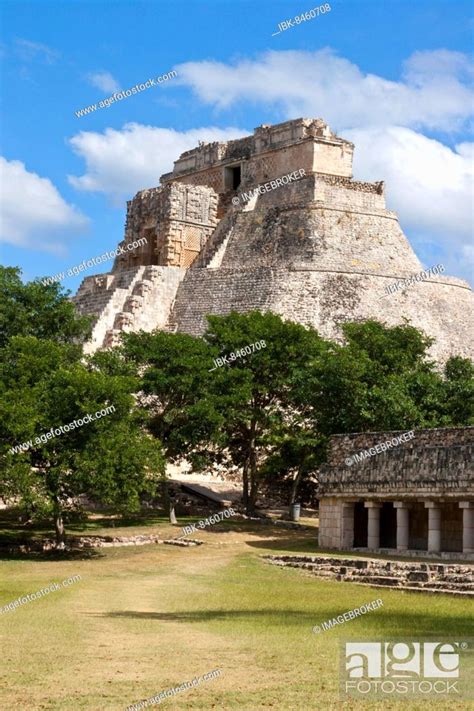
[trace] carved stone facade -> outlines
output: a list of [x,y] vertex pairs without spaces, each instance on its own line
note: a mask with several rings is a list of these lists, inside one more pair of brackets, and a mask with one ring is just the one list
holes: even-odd
[[[461,279],[435,276],[388,296],[384,287],[422,271],[422,266],[401,229],[396,214],[386,209],[383,182],[368,183],[352,180],[353,144],[336,136],[321,119],[300,119],[273,126],[259,126],[251,136],[225,143],[204,144],[181,155],[172,172],[161,177],[161,187],[140,191],[128,205],[124,244],[128,245],[145,236],[147,243],[118,257],[110,275],[85,278],[75,299],[79,311],[97,316],[89,351],[106,346],[123,330],[169,329],[199,335],[206,330],[206,314],[224,314],[230,311],[271,310],[290,320],[316,327],[323,337],[341,340],[341,323],[375,318],[392,326],[407,320],[435,339],[431,355],[442,363],[451,353],[472,357],[472,290]],[[274,188],[271,182],[294,171],[303,171],[303,178]],[[248,198],[243,194],[264,183],[269,190]],[[122,311],[132,315],[115,319]]]
[[474,427],[416,430],[413,438],[397,446],[354,463],[354,455],[370,449],[403,433],[389,432],[340,435],[331,438],[331,448],[328,463],[321,468],[319,475],[320,517],[319,544],[321,548],[348,549],[363,549],[409,555],[419,555],[423,552],[442,557],[459,557],[474,559]]
[[137,266],[150,265],[189,267],[200,252],[217,225],[217,196],[214,191],[204,187],[197,187],[170,183],[164,187],[141,191],[127,205],[127,215],[124,240],[119,245],[125,248],[132,243],[143,238],[147,241],[138,249],[132,249],[117,257],[113,268],[114,272]]

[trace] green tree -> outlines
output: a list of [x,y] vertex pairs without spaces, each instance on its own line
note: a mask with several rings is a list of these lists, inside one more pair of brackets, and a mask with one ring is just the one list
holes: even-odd
[[[2,495],[19,498],[25,509],[41,511],[53,518],[58,546],[64,543],[63,513],[71,499],[85,494],[124,512],[139,510],[141,496],[145,494],[155,495],[163,473],[163,459],[159,442],[145,434],[135,408],[133,394],[138,388],[138,381],[131,374],[110,374],[110,357],[100,357],[87,363],[79,360],[76,346],[28,336],[24,337],[15,336],[2,351],[4,358],[0,367],[0,465]],[[70,430],[55,434],[54,430],[90,415],[94,416],[108,407],[112,408],[110,414],[80,425],[76,424]]]
[[21,271],[17,268],[0,266],[0,349],[6,345],[10,337],[18,335],[32,335],[41,339],[49,339],[63,343],[72,342],[84,342],[90,332],[90,318],[78,316],[73,303],[68,299],[68,292],[64,292],[61,286],[57,283],[45,285],[38,279],[25,284],[21,280]]
[[[125,355],[143,370],[143,402],[151,413],[150,430],[162,440],[168,458],[188,457],[197,469],[215,463],[240,467],[243,479],[243,500],[249,513],[253,512],[261,479],[291,479],[290,504],[295,500],[300,483],[324,460],[328,439],[331,434],[375,430],[397,430],[469,423],[469,392],[472,403],[472,366],[462,359],[451,359],[446,366],[444,378],[429,358],[428,351],[432,341],[408,323],[390,328],[375,321],[344,324],[345,344],[324,341],[313,329],[285,321],[275,314],[252,312],[208,317],[209,326],[202,339],[172,333],[130,334],[126,337]],[[222,367],[212,369],[213,359],[229,355],[263,339],[267,347],[232,361]]]
[[367,321],[363,323],[345,323],[342,328],[346,341],[344,345],[332,344],[323,358],[313,364],[309,381],[300,391],[300,400],[310,402],[313,409],[312,418],[320,431],[328,435],[338,433],[407,429],[415,427],[435,427],[445,424],[442,413],[442,377],[428,356],[428,349],[433,341],[415,328],[407,324],[393,327],[387,327],[375,321]]
[[470,360],[456,356],[449,359],[446,363],[444,370],[445,379],[443,385],[443,398],[444,412],[448,420],[450,425],[459,426],[474,425],[474,365]]
[[[292,399],[292,382],[326,345],[315,331],[298,324],[284,321],[275,314],[254,312],[243,314],[233,312],[226,316],[208,316],[209,326],[202,340],[176,334],[129,335],[126,339],[126,354],[147,367],[143,379],[143,392],[156,398],[149,406],[154,407],[153,429],[162,439],[166,452],[171,456],[188,456],[195,466],[204,466],[213,462],[240,467],[243,479],[243,500],[248,513],[253,513],[260,483],[264,472],[276,468],[278,448],[292,437],[301,439],[301,416]],[[266,346],[238,358],[219,368],[212,368],[214,358],[227,356],[262,340]]]

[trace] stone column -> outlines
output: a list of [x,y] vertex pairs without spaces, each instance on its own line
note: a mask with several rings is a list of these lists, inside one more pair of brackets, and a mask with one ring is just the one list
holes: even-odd
[[441,548],[441,509],[439,503],[431,501],[429,502],[425,502],[425,508],[428,508],[428,546],[427,548],[428,552],[440,552]]
[[408,550],[409,544],[409,511],[408,504],[405,502],[398,501],[393,503],[397,513],[396,547],[397,551],[404,551]]
[[459,502],[459,506],[463,511],[463,553],[474,553],[474,502]]
[[349,549],[353,547],[354,543],[354,501],[343,501],[341,504],[341,549]]
[[380,548],[380,510],[383,504],[373,501],[364,502],[364,506],[368,509],[368,549],[373,550]]

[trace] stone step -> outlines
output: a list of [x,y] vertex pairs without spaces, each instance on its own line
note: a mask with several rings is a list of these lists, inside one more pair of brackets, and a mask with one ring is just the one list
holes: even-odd
[[[455,583],[451,582],[429,581],[428,586],[434,589],[442,590],[447,589],[469,591],[474,591],[474,583],[466,582],[457,582]],[[415,585],[415,583],[411,583],[411,585]]]
[[[448,594],[461,597],[470,598],[474,597],[474,591],[452,590],[448,588],[437,589],[432,587],[432,585],[417,587],[414,585],[407,585],[399,586],[395,589],[410,592],[434,594]],[[358,585],[370,586],[379,589],[385,589],[389,586],[376,584],[356,582],[355,584]]]
[[392,576],[376,575],[368,577],[360,576],[342,576],[343,581],[364,583],[369,585],[374,584],[382,586],[395,587],[399,587],[403,584],[403,580],[400,578]]
[[[305,556],[265,556],[271,563],[286,567],[290,567],[308,571],[314,576],[382,588],[391,588],[407,590],[445,593],[465,596],[474,596],[473,568],[469,566],[445,566],[441,564],[411,563],[407,564],[394,561],[380,561],[376,559],[363,560],[359,559],[340,559],[327,557]],[[448,567],[450,572],[445,571]]]
[[231,208],[221,220],[194,262],[191,268],[202,268],[208,266],[212,259],[230,231],[234,229],[237,215]]

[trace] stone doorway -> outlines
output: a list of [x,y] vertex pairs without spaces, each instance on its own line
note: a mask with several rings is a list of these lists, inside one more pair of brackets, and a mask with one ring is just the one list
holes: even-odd
[[428,509],[425,508],[424,503],[419,502],[415,502],[411,504],[409,516],[409,542],[408,547],[412,550],[422,550],[426,551],[428,546]]
[[380,514],[380,548],[396,548],[396,535],[397,523],[396,510],[394,507],[392,502],[383,502]]
[[353,546],[357,548],[363,548],[368,546],[368,509],[364,507],[364,502],[356,502],[354,505],[354,537]]
[[224,178],[224,182],[226,190],[236,190],[240,186],[241,180],[241,164],[225,168]]
[[463,514],[462,510],[459,506],[458,502],[443,502],[441,505],[441,550],[448,552],[462,552],[463,548]]

